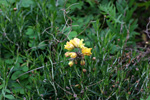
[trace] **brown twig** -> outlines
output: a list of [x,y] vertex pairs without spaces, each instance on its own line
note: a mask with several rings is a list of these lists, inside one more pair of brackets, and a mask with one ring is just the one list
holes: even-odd
[[71,95],[74,95],[72,93],[63,88],[58,84],[54,81],[55,84],[65,92]]
[[149,33],[150,29],[148,28],[150,23],[150,18],[149,16],[149,20],[146,26],[146,30],[144,31],[147,35],[149,39],[150,37],[150,31]]

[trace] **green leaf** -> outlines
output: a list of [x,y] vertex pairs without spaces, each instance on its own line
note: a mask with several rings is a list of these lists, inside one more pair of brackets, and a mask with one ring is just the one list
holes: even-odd
[[45,43],[44,41],[43,41],[39,43],[38,48],[41,49],[45,49],[46,44]]
[[[81,10],[81,9],[83,5],[83,1],[79,1],[81,2],[74,4],[76,5],[71,6],[70,9],[72,10],[76,9],[76,8]],[[69,6],[70,6],[70,5],[69,4]]]
[[21,7],[25,7],[26,8],[31,6],[35,6],[35,2],[32,0],[22,0],[20,5]]
[[33,34],[29,36],[30,39],[37,40],[38,38],[39,37],[35,34]]
[[0,5],[3,4],[1,5],[8,6],[10,4],[14,3],[16,1],[14,0],[0,0]]
[[68,34],[68,33],[71,29],[71,27],[68,27],[64,29],[63,33],[66,35]]
[[26,33],[24,34],[29,35],[33,35],[34,33],[33,29],[32,28],[28,28]]
[[91,0],[86,0],[86,2],[88,2],[93,8],[94,6],[94,2]]
[[85,44],[87,47],[90,47],[91,42],[90,41],[86,41]]
[[32,47],[32,43],[30,43],[32,42],[28,43],[29,47]]
[[11,93],[11,91],[7,89],[5,89],[5,92],[10,93]]
[[113,54],[115,53],[120,49],[119,46],[117,46],[113,44],[110,45],[112,49],[111,49],[110,53]]
[[22,94],[26,94],[25,93],[24,89],[20,89],[20,93]]
[[0,94],[0,98],[2,98],[2,94]]
[[75,31],[74,31],[70,32],[71,33],[67,36],[71,39],[75,37],[76,35],[77,37],[77,32]]
[[23,66],[22,70],[25,72],[28,71],[29,68],[27,66]]
[[150,100],[150,96],[146,99],[149,100]]
[[0,84],[0,89],[2,89],[5,85],[3,83],[1,86]]
[[5,63],[9,64],[13,64],[15,62],[11,59],[7,59],[6,61],[5,59]]
[[5,95],[5,98],[10,99],[15,99],[13,95]]
[[13,74],[11,78],[12,80],[16,80],[19,76],[21,73],[22,75],[22,71],[17,71],[14,73]]
[[22,57],[19,57],[15,59],[19,59],[18,60],[19,63],[23,63]]

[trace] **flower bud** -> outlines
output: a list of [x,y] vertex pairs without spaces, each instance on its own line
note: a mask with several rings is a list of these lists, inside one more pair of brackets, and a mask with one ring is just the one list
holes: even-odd
[[149,42],[147,41],[144,43],[149,44]]
[[128,92],[129,96],[131,93],[132,92]]
[[18,10],[16,9],[18,8],[13,8],[14,11]]
[[94,60],[96,60],[96,57],[91,58]]
[[113,89],[115,86],[116,85],[112,85]]
[[66,52],[65,55],[67,57],[71,56],[70,55],[70,52]]
[[73,61],[69,61],[68,65],[71,67],[73,66],[74,62]]
[[75,87],[79,87],[81,85],[77,84],[76,83]]
[[93,68],[93,73],[96,69],[97,68]]
[[87,70],[85,69],[82,70],[85,74]]
[[81,60],[80,63],[80,65],[85,65],[85,61],[83,60]]
[[76,58],[77,56],[78,55],[74,52],[70,53],[70,55],[71,58]]

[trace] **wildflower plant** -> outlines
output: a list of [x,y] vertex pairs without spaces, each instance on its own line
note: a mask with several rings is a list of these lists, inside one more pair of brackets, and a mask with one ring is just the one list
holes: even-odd
[[[149,0],[20,0],[0,0],[0,91],[0,100],[19,100],[23,98],[26,100],[36,99],[43,100],[54,100],[58,99],[68,100],[72,99],[89,100],[95,100],[99,99],[104,100],[150,100],[150,60],[149,53],[150,55],[149,44],[150,42],[147,36],[149,31],[150,24],[149,13],[144,13],[149,11],[150,4]],[[68,41],[64,42],[67,38],[71,38]],[[85,42],[85,40],[89,40],[89,42]],[[65,59],[67,62],[64,62],[64,55]],[[80,37],[85,37],[84,40]],[[62,48],[65,49],[62,53]],[[66,63],[67,63],[67,67],[65,67]],[[77,66],[83,66],[81,67],[75,67]],[[73,38],[77,36],[78,38]],[[71,68],[67,68],[71,66]]]
[[72,57],[68,60],[70,60],[68,64],[71,68],[73,65],[73,64],[77,64],[78,62],[79,61],[80,61],[80,65],[85,65],[85,60],[84,56],[89,56],[93,53],[91,53],[92,48],[88,48],[83,45],[86,45],[82,42],[85,40],[81,39],[81,40],[77,38],[75,38],[66,43],[66,45],[64,45],[64,49],[67,49],[69,51],[65,53],[66,58],[67,57]]

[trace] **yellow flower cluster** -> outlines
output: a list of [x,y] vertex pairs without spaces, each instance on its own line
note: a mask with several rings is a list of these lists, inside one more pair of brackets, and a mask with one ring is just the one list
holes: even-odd
[[77,38],[75,38],[66,43],[66,45],[64,45],[64,48],[70,51],[74,49],[74,48],[78,48],[78,52],[66,52],[65,55],[67,57],[71,57],[71,61],[68,63],[70,67],[73,66],[74,63],[77,64],[77,60],[80,60],[80,64],[83,65],[85,65],[84,56],[87,56],[85,55],[89,56],[93,53],[91,53],[92,48],[88,48],[83,45],[86,45],[82,42],[85,40],[81,39],[81,40]]
[[70,40],[70,42],[67,42],[66,46],[65,44],[65,49],[69,50],[69,51],[75,48],[75,47],[78,48],[83,48],[85,44],[83,44],[83,41],[85,40],[81,39],[81,40],[77,38],[72,39],[74,40]]

